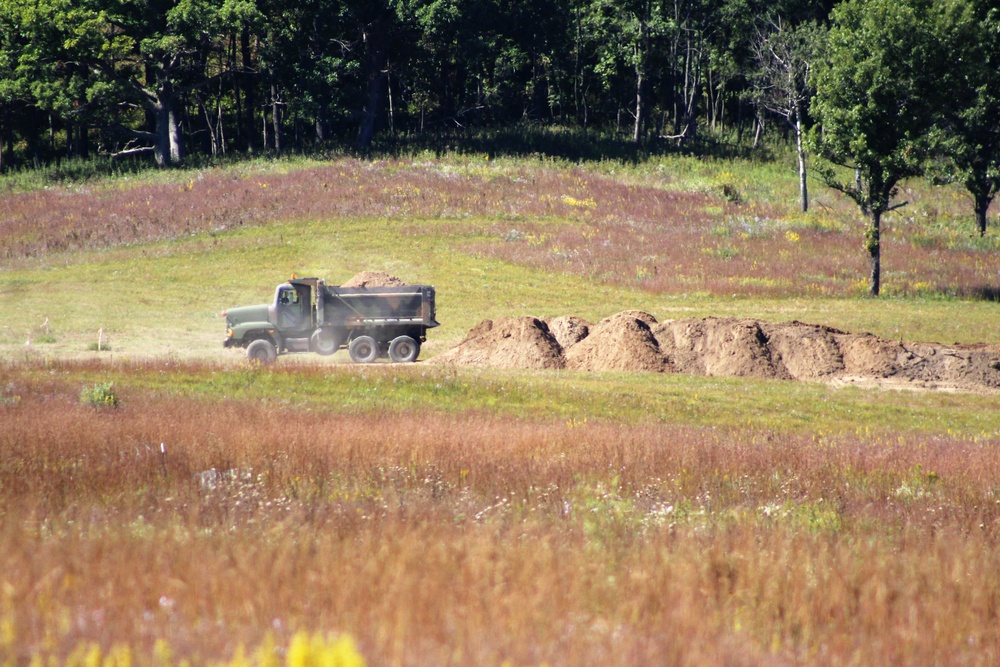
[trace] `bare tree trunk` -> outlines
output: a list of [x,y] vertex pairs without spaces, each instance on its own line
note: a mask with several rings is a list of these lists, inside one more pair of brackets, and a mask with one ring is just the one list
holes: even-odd
[[[687,37],[685,62],[684,107],[681,133],[683,133],[686,139],[694,139],[697,134],[697,108],[702,84],[701,79],[701,51],[700,36],[698,36],[698,44],[694,44],[690,33]],[[696,57],[699,62],[692,62]]]
[[90,147],[89,142],[89,136],[88,125],[85,123],[80,123],[77,128],[78,140],[76,152],[79,157],[85,158],[89,157],[89,151]]
[[991,198],[984,194],[976,194],[974,197],[974,207],[977,226],[980,237],[984,237],[986,232],[987,224],[987,215],[991,202]]
[[[389,126],[390,135],[394,133],[394,111],[392,95],[393,95],[391,81],[391,71],[387,71],[386,76],[387,93]],[[386,70],[389,70],[388,66]]]
[[382,18],[371,25],[365,34],[365,65],[368,81],[366,102],[364,106],[356,144],[359,149],[365,149],[369,147],[374,135],[380,107],[384,98],[383,89],[385,82],[385,58],[386,36]]
[[635,122],[633,132],[633,143],[638,145],[642,139],[643,126],[645,119],[647,102],[645,98],[646,78],[646,59],[648,55],[648,30],[646,26],[646,16],[642,16],[639,23],[639,37],[635,55],[636,93]]
[[581,12],[579,6],[574,6],[575,35],[574,50],[574,61],[573,82],[574,104],[577,122],[582,122],[583,127],[586,127],[585,113],[583,110],[584,103],[582,99],[583,91],[581,61],[582,29]]
[[217,101],[217,112],[218,139],[220,152],[224,155],[226,154],[226,141],[224,120],[223,111],[221,84],[219,98]]
[[244,94],[243,107],[244,113],[238,121],[243,124],[243,134],[245,138],[247,152],[254,153],[256,132],[255,123],[255,113],[257,106],[254,88],[253,76],[250,72],[253,66],[253,53],[251,47],[249,25],[244,25],[240,34],[241,70],[240,78]]
[[210,142],[210,151],[212,156],[215,157],[218,155],[218,140],[212,118],[209,113],[208,109],[200,95],[195,94],[195,98],[204,117],[206,129],[208,131]]
[[869,292],[870,296],[877,297],[880,292],[880,220],[882,212],[878,208],[874,208],[869,212],[870,220],[870,225],[866,232],[865,244],[868,255],[870,269],[869,288]]
[[807,175],[805,151],[803,140],[803,132],[801,120],[801,114],[796,110],[795,126],[798,161],[801,208],[802,212],[808,212],[808,207]]
[[174,165],[180,163],[183,157],[183,147],[180,128],[175,107],[174,100],[170,99],[167,116],[168,120],[168,135],[170,155],[170,164]]
[[642,129],[645,105],[643,92],[644,84],[643,72],[641,68],[638,64],[636,67],[636,97],[635,120],[632,139],[634,144],[640,144],[642,137]]
[[281,122],[282,113],[280,97],[277,86],[272,83],[271,88],[272,123],[273,127],[273,139],[275,152],[280,155],[283,147],[282,134],[282,120]]
[[171,163],[171,157],[169,131],[168,111],[165,104],[160,99],[156,105],[154,110],[155,120],[155,128],[154,132],[156,137],[154,147],[154,158],[157,165],[161,167],[169,166]]

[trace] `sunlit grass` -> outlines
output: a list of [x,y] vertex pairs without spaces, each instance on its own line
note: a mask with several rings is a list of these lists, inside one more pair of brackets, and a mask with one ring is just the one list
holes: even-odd
[[983,438],[1000,436],[1000,413],[993,409],[996,397],[934,391],[877,390],[777,380],[762,380],[647,373],[520,372],[449,368],[434,366],[290,364],[273,368],[257,368],[247,365],[168,361],[98,362],[47,362],[7,365],[3,376],[13,389],[25,381],[30,388],[54,383],[78,394],[83,389],[113,386],[116,399],[129,396],[132,403],[160,395],[209,401],[235,400],[358,415],[374,413],[400,415],[416,411],[441,415],[468,412],[541,420],[593,421],[624,424],[649,423],[737,429],[764,429],[791,434],[848,434],[915,433]]
[[[109,655],[119,647],[170,664],[228,661],[242,646],[301,646],[307,637],[350,635],[369,664],[438,665],[459,653],[478,664],[645,665],[652,659],[698,662],[837,664],[902,659],[903,664],[986,664],[997,655],[997,483],[1000,434],[993,420],[978,432],[971,413],[986,406],[911,396],[912,408],[885,395],[856,391],[824,398],[842,427],[808,412],[820,394],[781,398],[768,391],[779,383],[711,381],[656,390],[633,377],[569,378],[547,383],[541,397],[535,374],[431,375],[301,368],[277,371],[150,363],[125,366],[94,364],[4,367],[0,441],[1,649],[16,661],[38,654],[66,659],[81,647]],[[80,403],[77,391],[98,377],[113,378],[122,402],[111,414]],[[774,417],[725,422],[742,384],[743,396],[760,393]],[[670,419],[638,413],[663,402]],[[938,426],[924,420],[933,410],[944,417]]]
[[797,213],[793,163],[665,157],[581,164],[552,159],[425,154],[373,162],[292,160],[90,179],[78,190],[23,183],[2,196],[0,285],[0,664],[74,664],[129,653],[137,664],[290,664],[310,646],[329,658],[337,637],[350,636],[369,665],[895,664],[990,665],[998,661],[1000,419],[995,396],[652,373],[534,372],[443,368],[431,364],[358,366],[302,354],[262,369],[221,348],[222,308],[270,300],[274,285],[294,272],[341,282],[360,270],[377,269],[437,286],[440,328],[431,331],[424,358],[449,348],[483,317],[576,315],[595,321],[631,307],[660,318],[730,316],[813,322],[897,340],[1000,343],[990,285],[996,274],[995,241],[967,237],[961,196],[917,183],[905,194],[913,205],[888,222],[885,299],[865,299],[858,219],[848,203],[818,189],[811,213]]

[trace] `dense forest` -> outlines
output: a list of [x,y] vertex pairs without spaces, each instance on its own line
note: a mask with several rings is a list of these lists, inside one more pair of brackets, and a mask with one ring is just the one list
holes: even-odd
[[878,294],[880,218],[895,207],[899,182],[923,174],[965,185],[972,197],[980,235],[986,232],[989,207],[1000,186],[1000,10],[994,0],[373,0],[0,0],[0,169],[36,166],[68,158],[144,156],[162,166],[180,164],[186,156],[309,150],[331,144],[366,151],[378,137],[430,137],[525,126],[571,128],[611,135],[637,146],[702,147],[711,142],[754,147],[778,134],[794,138],[799,160],[801,207],[808,209],[806,155],[818,157],[812,171],[853,199],[870,222],[865,244],[872,262],[871,292]]
[[161,164],[174,164],[193,152],[215,155],[231,151],[282,151],[332,140],[366,148],[377,133],[430,133],[462,128],[506,126],[524,121],[613,130],[638,143],[661,135],[692,143],[700,131],[734,131],[751,142],[775,113],[754,93],[762,38],[784,26],[827,23],[834,2],[825,0],[358,0],[1,0],[0,5],[0,128],[4,164],[48,161],[59,157],[148,152]]

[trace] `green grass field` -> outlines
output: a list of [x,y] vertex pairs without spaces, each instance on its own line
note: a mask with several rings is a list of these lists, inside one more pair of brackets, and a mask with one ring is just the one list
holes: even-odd
[[0,424],[0,665],[43,664],[349,664],[357,658],[374,665],[771,665],[991,665],[1000,659],[1000,397],[963,392],[901,391],[791,382],[677,375],[452,369],[430,364],[355,366],[345,356],[290,355],[268,369],[249,366],[238,352],[222,349],[224,308],[271,300],[274,286],[294,273],[342,282],[360,270],[380,270],[437,287],[440,328],[431,331],[422,357],[441,354],[484,317],[578,315],[595,321],[624,309],[643,309],[661,319],[716,315],[804,321],[900,340],[999,344],[996,241],[972,239],[971,215],[955,190],[910,184],[911,207],[887,231],[885,299],[864,299],[859,223],[849,205],[818,187],[810,214],[795,213],[794,170],[781,164],[659,158],[637,165],[419,156],[408,160],[263,163],[104,180],[46,189],[11,179],[0,203]]

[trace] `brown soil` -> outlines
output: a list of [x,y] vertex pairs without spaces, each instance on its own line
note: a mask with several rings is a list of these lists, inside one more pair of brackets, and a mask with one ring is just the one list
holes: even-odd
[[767,340],[773,360],[780,364],[791,378],[799,380],[818,380],[845,372],[845,363],[844,354],[838,342],[845,334],[832,328],[793,321],[785,323],[776,324],[761,322],[761,329]]
[[757,321],[748,319],[710,318],[701,319],[693,318],[667,321],[657,326],[654,331],[661,348],[674,369],[679,372],[717,376],[780,378],[791,377],[780,363],[775,363],[767,343],[767,338]]
[[588,336],[591,328],[592,324],[586,320],[582,318],[574,316],[561,316],[546,321],[549,330],[556,339],[564,351],[568,349]]
[[626,311],[605,319],[590,329],[590,334],[565,352],[566,368],[593,371],[664,371],[666,362],[648,322],[636,317],[637,311]]
[[562,348],[543,321],[533,317],[518,317],[482,321],[472,329],[459,345],[431,359],[428,363],[484,367],[526,369],[560,369],[565,367]]
[[393,287],[404,286],[407,284],[397,277],[387,273],[379,271],[362,271],[354,276],[349,280],[341,285],[341,287],[352,288],[383,287]]
[[848,333],[824,326],[797,322],[773,323],[752,319],[720,318],[687,318],[658,323],[651,314],[627,310],[592,325],[574,316],[555,317],[547,323],[531,317],[485,320],[472,329],[461,344],[430,361],[438,363],[506,368],[549,369],[567,368],[590,371],[619,371],[676,372],[706,375],[787,379],[868,386],[963,390],[990,393],[1000,392],[1000,346],[978,345],[970,346],[896,342],[865,333]]

